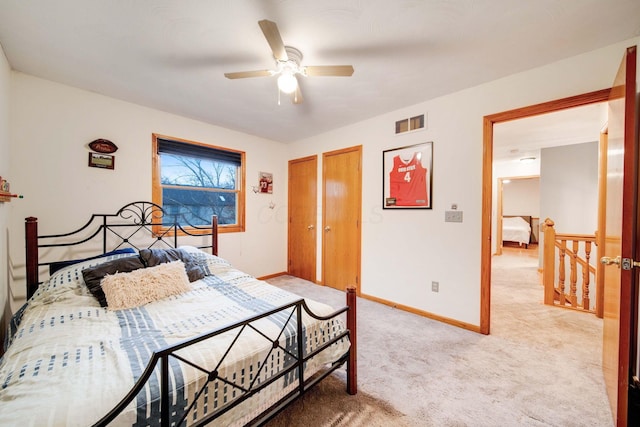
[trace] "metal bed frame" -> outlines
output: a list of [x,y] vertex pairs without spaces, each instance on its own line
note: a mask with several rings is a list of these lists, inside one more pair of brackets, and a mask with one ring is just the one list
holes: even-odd
[[[94,425],[105,426],[115,419],[139,393],[160,365],[160,398],[161,426],[184,425],[186,419],[198,398],[212,381],[219,380],[238,391],[237,396],[194,424],[198,426],[209,423],[240,404],[286,375],[297,376],[295,389],[287,394],[252,420],[248,425],[262,425],[328,375],[345,364],[347,373],[346,392],[352,395],[357,393],[356,293],[355,287],[348,287],[346,294],[346,305],[327,316],[317,316],[309,309],[304,298],[260,314],[155,351],[138,381],[121,402]],[[32,297],[39,285],[39,269],[52,263],[39,260],[39,249],[79,245],[91,241],[95,238],[101,239],[102,252],[128,247],[137,249],[161,246],[178,247],[178,236],[211,236],[211,243],[198,248],[210,248],[213,255],[218,254],[218,218],[213,215],[211,227],[183,227],[180,220],[185,218],[183,212],[168,216],[161,206],[150,202],[134,202],[126,205],[113,214],[93,214],[88,222],[77,230],[65,234],[39,235],[37,217],[25,218],[27,297]],[[248,387],[233,382],[219,375],[217,371],[241,335],[248,330],[252,330],[271,342],[269,354],[278,348],[285,351],[292,361],[287,367],[261,383],[257,374]],[[193,403],[184,410],[170,406],[171,397],[169,365],[172,358],[189,365],[205,374],[207,379],[196,395]],[[305,355],[302,339],[297,339],[304,336],[302,319],[303,313],[319,320],[328,320],[346,313],[347,330]],[[236,331],[235,337],[213,370],[208,370],[180,356],[176,352],[185,347],[199,343],[231,331]],[[304,379],[304,367],[307,361],[344,338],[349,338],[350,348],[341,358],[312,377]],[[257,328],[256,322],[277,313],[286,315],[288,320],[274,341],[269,338]],[[278,343],[291,321],[296,323],[296,351],[288,351]],[[151,243],[142,245],[137,240],[141,232],[151,234]],[[72,240],[74,235],[89,233],[77,240]],[[61,243],[43,243],[60,239],[66,240]]]

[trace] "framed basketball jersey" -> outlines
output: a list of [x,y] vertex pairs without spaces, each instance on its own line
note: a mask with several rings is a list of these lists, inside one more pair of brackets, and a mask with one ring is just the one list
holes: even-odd
[[415,208],[431,209],[432,142],[423,143],[384,151],[383,156],[384,191],[383,198],[383,208],[387,209],[402,208]]

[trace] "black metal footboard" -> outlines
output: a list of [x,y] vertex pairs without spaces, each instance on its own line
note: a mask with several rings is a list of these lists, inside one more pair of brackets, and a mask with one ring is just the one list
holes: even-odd
[[[118,416],[140,393],[154,374],[159,376],[160,392],[160,412],[157,416],[161,426],[186,425],[189,416],[189,425],[199,426],[210,423],[247,400],[286,377],[295,379],[288,387],[286,393],[250,421],[247,425],[260,425],[268,421],[291,402],[299,397],[332,372],[347,362],[348,379],[348,393],[355,394],[355,341],[351,343],[349,349],[337,359],[325,364],[321,370],[305,377],[305,367],[309,361],[342,340],[355,338],[355,290],[349,289],[347,296],[348,305],[326,316],[318,316],[311,311],[303,298],[299,300],[221,328],[155,351],[145,370],[129,393],[94,426],[106,426]],[[224,376],[219,370],[233,350],[239,339],[249,331],[269,342],[265,344],[270,346],[259,368],[250,381],[241,382]],[[201,372],[204,381],[194,396],[190,396],[190,403],[183,408],[178,408],[170,403],[177,401],[175,393],[186,393],[184,389],[175,390],[170,384],[170,364],[177,361]],[[214,369],[208,369],[178,354],[180,350],[215,338],[227,333],[234,336],[224,354],[216,360]],[[347,315],[347,329],[330,333],[330,338],[315,346],[306,344],[311,338],[306,336],[303,314],[320,321],[330,321],[349,311],[353,311]],[[193,410],[200,397],[215,380],[233,388],[235,397],[194,421]],[[274,315],[287,317],[277,337],[271,338],[259,329],[259,321]],[[274,375],[265,377],[262,370],[267,369],[268,361],[274,351],[279,351],[289,362]],[[287,340],[294,345],[282,345]],[[295,335],[290,331],[295,325]]]

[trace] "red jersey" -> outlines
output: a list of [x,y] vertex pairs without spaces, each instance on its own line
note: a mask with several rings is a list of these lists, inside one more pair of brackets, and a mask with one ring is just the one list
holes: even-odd
[[415,152],[409,161],[405,161],[398,155],[393,158],[393,168],[390,173],[390,197],[395,199],[395,206],[428,206],[427,191],[427,184],[426,179],[427,169],[422,166],[420,159]]

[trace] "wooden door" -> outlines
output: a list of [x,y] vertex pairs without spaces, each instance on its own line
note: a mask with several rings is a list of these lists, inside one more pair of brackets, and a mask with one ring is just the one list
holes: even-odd
[[359,295],[360,289],[359,278],[360,274],[361,204],[361,165],[362,147],[358,146],[323,154],[323,229],[322,234],[323,246],[323,257],[322,278],[325,285],[341,290],[345,290],[347,286],[356,286]]
[[303,158],[289,161],[288,188],[288,274],[314,282],[316,281],[317,220],[317,156]]
[[637,226],[637,192],[638,172],[636,162],[638,154],[635,126],[637,118],[635,99],[636,61],[636,47],[627,50],[613,85],[609,102],[608,123],[606,197],[605,230],[605,241],[604,256],[610,259],[600,259],[606,264],[604,271],[603,371],[607,390],[616,426],[626,426],[628,419],[628,398],[630,378],[630,356],[632,297],[636,273],[634,268],[623,261],[636,259],[635,239]]

